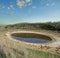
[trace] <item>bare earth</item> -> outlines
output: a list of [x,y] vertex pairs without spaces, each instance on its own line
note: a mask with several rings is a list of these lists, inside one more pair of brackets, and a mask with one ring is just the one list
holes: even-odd
[[[48,31],[43,31],[45,30],[41,31],[27,31],[19,30],[21,31],[17,30],[19,31],[7,32],[6,34],[9,39],[11,39],[16,40],[10,37],[12,36],[9,36],[13,33],[33,33],[46,35],[52,38],[52,41],[48,43],[42,44],[38,43],[40,44],[33,43],[35,44],[32,43],[24,42],[26,44],[31,45],[35,45],[40,46],[41,45],[45,46],[46,45],[52,47],[56,47],[60,46],[60,34],[56,32]],[[17,41],[18,41],[18,40],[17,39]],[[20,42],[20,41],[19,40],[19,42]]]
[[[53,53],[54,54],[56,52],[60,55],[60,33],[58,33],[54,31],[38,30],[13,30],[15,31],[11,30],[7,30],[9,31],[0,31],[0,52],[4,54],[6,54],[7,58],[26,58],[19,52],[25,52],[25,55],[26,57],[28,53],[27,48],[30,49],[36,50],[35,49],[42,51],[40,50],[47,52]],[[50,42],[45,44],[42,44],[38,43],[40,44],[32,43],[24,42],[11,38],[11,33],[33,33],[42,34],[50,36],[50,37],[54,40]],[[58,46],[59,48],[57,48]],[[9,57],[9,55],[10,55],[10,56]],[[29,57],[27,57],[27,58],[28,58]]]

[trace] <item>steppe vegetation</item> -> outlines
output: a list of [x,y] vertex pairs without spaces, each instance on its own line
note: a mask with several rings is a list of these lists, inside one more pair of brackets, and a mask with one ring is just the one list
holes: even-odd
[[35,30],[33,29],[37,30],[44,29],[45,30],[49,30],[60,31],[60,22],[48,22],[44,23],[21,23],[13,24],[5,26],[6,29],[25,29],[32,30],[30,29]]
[[45,45],[44,47],[43,45],[39,46],[28,44],[24,44],[26,43],[13,39],[9,39],[6,34],[7,32],[11,32],[19,30],[19,31],[22,30],[23,31],[24,30],[28,31],[26,30],[30,31],[29,30],[37,32],[44,32],[52,34],[54,34],[59,37],[60,37],[60,22],[56,22],[52,23],[51,22],[47,23],[22,23],[10,25],[4,26],[2,27],[1,25],[0,30],[0,58],[60,58],[60,46],[56,47],[52,47]]

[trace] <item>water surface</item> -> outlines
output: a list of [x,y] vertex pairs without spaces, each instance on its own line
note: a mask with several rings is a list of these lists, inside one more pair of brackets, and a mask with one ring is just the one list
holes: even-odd
[[52,40],[51,39],[51,38],[47,36],[39,34],[29,33],[15,33],[11,35],[12,37],[13,38],[17,40],[28,42],[33,43],[46,43]]

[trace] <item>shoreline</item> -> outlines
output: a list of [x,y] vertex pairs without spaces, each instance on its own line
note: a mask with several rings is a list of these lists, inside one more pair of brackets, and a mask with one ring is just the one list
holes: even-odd
[[[33,45],[42,46],[40,45],[45,46],[56,47],[60,46],[60,37],[58,37],[52,34],[48,33],[48,35],[45,31],[44,33],[40,32],[36,31],[38,32],[32,31],[15,31],[11,32],[7,32],[6,34],[9,39],[15,40],[23,43],[29,45]],[[11,38],[11,34],[14,33],[33,33],[45,35],[53,39],[51,42],[45,43],[41,44],[43,43],[37,43],[39,44],[35,43],[31,43],[22,41],[17,40],[13,38]]]

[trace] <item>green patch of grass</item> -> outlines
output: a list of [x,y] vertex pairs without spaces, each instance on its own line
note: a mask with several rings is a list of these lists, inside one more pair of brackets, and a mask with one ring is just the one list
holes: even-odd
[[60,58],[60,55],[49,53],[51,52],[40,51],[38,50],[28,49],[28,58]]

